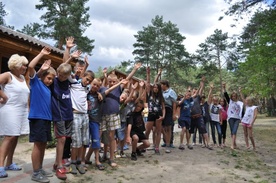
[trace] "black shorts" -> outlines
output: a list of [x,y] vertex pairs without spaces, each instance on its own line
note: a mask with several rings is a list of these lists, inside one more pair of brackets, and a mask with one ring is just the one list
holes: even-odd
[[201,117],[193,118],[191,120],[191,127],[189,131],[189,133],[192,133],[190,134],[194,133],[195,126],[196,127],[197,127],[199,131],[199,134],[203,134],[207,133],[206,129],[206,125],[205,124],[202,115]]
[[52,141],[51,130],[51,121],[46,120],[32,119],[31,119],[29,124],[30,126],[29,142],[43,142]]
[[165,117],[162,123],[163,126],[170,126],[174,125],[173,116],[173,112],[171,108],[169,107],[164,108],[166,109]]
[[148,120],[146,121],[150,121],[154,122],[161,117],[159,116],[162,116],[162,113],[151,113],[151,111],[148,115]]
[[138,142],[142,142],[143,140],[147,140],[148,139],[145,135],[144,133],[133,131],[131,131],[130,134],[131,138],[135,135],[137,135],[139,139]]

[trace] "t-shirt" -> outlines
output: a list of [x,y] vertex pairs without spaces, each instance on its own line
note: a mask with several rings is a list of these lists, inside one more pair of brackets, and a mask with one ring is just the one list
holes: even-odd
[[88,106],[88,110],[87,112],[89,116],[89,121],[94,122],[98,122],[98,123],[102,122],[102,116],[103,102],[102,102],[105,98],[105,92],[101,93],[103,97],[103,100],[101,101],[99,101],[98,97],[98,93],[93,93],[89,92],[87,96]]
[[190,99],[185,99],[184,101],[180,106],[180,115],[179,120],[185,120],[182,118],[187,117],[191,117],[191,110],[193,103],[193,98],[188,98]]
[[120,109],[120,116],[121,122],[127,122],[127,117],[128,117],[127,115],[133,111],[135,107],[135,105],[134,101],[130,101],[129,103],[125,104],[121,104]]
[[52,94],[52,109],[53,121],[69,121],[73,120],[73,114],[72,107],[71,96],[69,88],[70,83],[69,80],[66,80],[62,82],[58,80],[57,76],[54,80],[53,84],[50,86]]
[[210,107],[210,112],[211,120],[216,122],[220,122],[219,113],[220,109],[221,111],[222,106],[221,105],[217,105],[211,104]]
[[87,103],[87,95],[89,91],[89,86],[82,86],[81,80],[78,80],[80,81],[71,84],[70,87],[71,98],[72,104],[72,108],[77,111],[83,113],[87,113],[87,108],[88,110]]
[[205,123],[208,122],[210,122],[211,119],[209,110],[210,108],[208,102],[203,102],[205,103],[201,104],[202,115]]
[[176,102],[177,98],[177,96],[175,92],[175,91],[170,88],[165,91],[163,91],[163,95],[165,103],[165,107],[169,107],[172,108],[173,106],[173,102]]
[[228,111],[227,110],[228,119],[233,118],[237,119],[241,119],[242,118],[242,114],[243,102],[239,101],[234,101],[230,99]]
[[30,109],[28,119],[36,119],[47,120],[51,121],[52,120],[51,101],[51,92],[49,88],[38,78],[36,74],[32,77],[34,78],[30,78]]
[[191,115],[202,114],[200,103],[200,96],[198,95],[194,98],[193,99],[193,105],[191,109]]
[[256,106],[250,106],[252,107],[246,106],[246,110],[244,115],[241,121],[243,122],[241,123],[250,124],[253,122],[254,116],[254,110],[258,107]]
[[162,104],[161,102],[163,101],[159,101],[159,100],[158,96],[151,92],[149,93],[151,94],[147,95],[148,111],[150,113],[157,113],[162,115]]
[[143,133],[145,131],[145,127],[142,114],[141,111],[139,112],[132,112],[129,116],[129,118],[128,123],[132,125],[131,131],[134,131],[138,133]]
[[[118,86],[107,95],[105,100],[103,102],[103,115],[119,114],[120,110],[120,96],[122,92],[121,86]],[[106,87],[102,87],[101,89],[100,87],[100,94],[108,89]]]

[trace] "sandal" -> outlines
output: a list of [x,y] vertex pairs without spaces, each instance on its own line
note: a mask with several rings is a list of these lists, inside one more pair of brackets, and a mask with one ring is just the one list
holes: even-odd
[[8,177],[8,174],[6,172],[4,167],[0,167],[0,178],[4,178]]
[[85,160],[85,164],[90,164],[88,165],[92,164],[92,161],[88,160]]
[[117,164],[113,161],[115,160],[110,160],[109,159],[108,164],[113,168],[117,167]]
[[102,170],[100,171],[105,170],[105,166],[102,164],[98,164],[95,166],[99,169],[97,170]]
[[5,166],[5,170],[18,171],[22,170],[23,169],[16,164],[17,163],[12,163],[12,164],[6,167]]

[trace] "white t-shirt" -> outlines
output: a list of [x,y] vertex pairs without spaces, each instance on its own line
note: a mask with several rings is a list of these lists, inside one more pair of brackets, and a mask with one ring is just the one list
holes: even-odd
[[243,102],[239,101],[234,101],[230,99],[228,111],[227,110],[228,119],[233,118],[237,119],[241,119],[242,117]]
[[211,120],[216,122],[220,122],[219,114],[219,110],[221,110],[222,106],[221,105],[217,105],[211,104],[210,107],[210,112]]
[[78,83],[71,84],[70,89],[71,96],[72,106],[73,109],[79,111],[77,112],[85,113],[86,115],[88,108],[87,99],[87,95],[89,91],[89,86],[82,86],[81,82],[76,82]]
[[258,106],[246,106],[246,110],[244,115],[242,119],[242,123],[249,124],[251,124],[253,122],[254,116],[254,112],[257,107]]

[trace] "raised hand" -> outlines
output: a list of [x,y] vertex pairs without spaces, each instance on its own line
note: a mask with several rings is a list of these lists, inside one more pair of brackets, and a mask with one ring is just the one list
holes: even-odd
[[120,83],[126,85],[129,81],[127,79],[123,79],[119,82],[122,82]]
[[74,41],[74,37],[70,36],[71,37],[67,37],[66,40],[66,46],[67,48],[71,48],[75,46]]
[[142,87],[145,85],[145,81],[141,80],[140,82],[139,80],[139,86]]
[[84,63],[85,61],[86,65],[89,65],[89,62],[87,54],[84,58]]
[[213,89],[214,88],[214,84],[212,83],[210,83],[210,88]]
[[43,64],[40,69],[42,70],[46,70],[50,68],[51,66],[51,59],[47,59],[49,60],[45,60]]
[[135,90],[137,88],[138,84],[138,82],[134,83],[136,84],[132,84],[132,89]]
[[83,53],[79,50],[77,50],[70,55],[74,58],[77,58]]
[[43,48],[40,53],[44,55],[49,55],[51,52],[51,48],[46,46],[46,47]]
[[142,65],[142,63],[140,62],[136,62],[134,67],[135,69],[139,69]]
[[162,68],[159,68],[158,73],[158,75],[161,75],[162,71]]
[[224,81],[222,84],[223,89],[227,88],[226,87],[226,83]]

